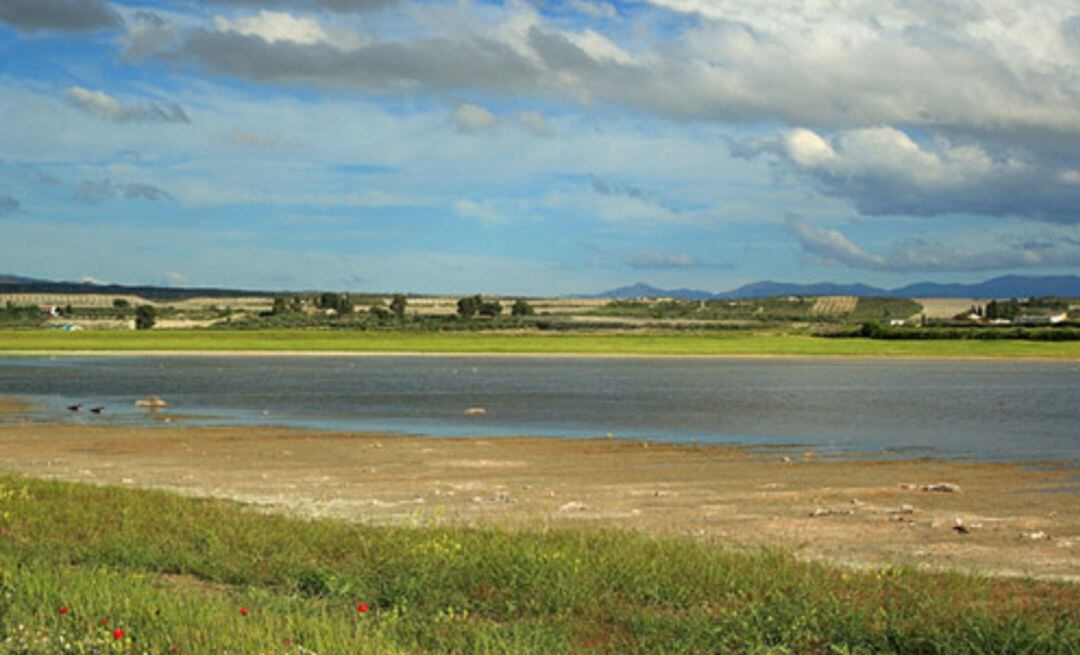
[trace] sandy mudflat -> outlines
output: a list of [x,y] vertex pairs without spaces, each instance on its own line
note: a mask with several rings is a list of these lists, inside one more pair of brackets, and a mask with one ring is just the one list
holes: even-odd
[[[39,477],[173,490],[186,494],[236,499],[272,511],[378,523],[445,522],[505,525],[585,525],[623,528],[695,538],[718,537],[739,546],[784,545],[804,557],[857,565],[890,563],[1080,581],[1080,496],[1077,467],[1058,464],[1035,466],[931,460],[877,461],[832,461],[806,453],[757,453],[731,448],[663,445],[617,440],[566,440],[522,437],[445,439],[252,427],[189,427],[177,422],[157,428],[52,425],[9,422],[0,425],[0,469]],[[904,489],[901,484],[958,483],[962,491],[949,493]],[[959,517],[971,531],[962,535],[952,528]],[[17,401],[5,401],[8,411],[20,411]]]

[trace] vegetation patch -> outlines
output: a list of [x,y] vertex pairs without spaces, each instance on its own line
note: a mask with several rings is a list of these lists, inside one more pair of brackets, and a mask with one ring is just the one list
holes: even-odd
[[621,531],[472,529],[441,527],[376,527],[266,515],[226,502],[190,499],[171,494],[2,477],[0,489],[0,652],[11,653],[207,653],[592,652],[873,653],[1072,653],[1080,639],[1080,589],[1074,585],[922,573],[904,569],[853,571],[800,562],[784,552],[733,553],[721,544],[681,538],[655,539]]
[[612,333],[538,332],[443,332],[323,330],[308,329],[231,331],[210,329],[156,330],[88,330],[73,332],[33,330],[0,330],[0,351],[43,352],[86,351],[116,352],[135,351],[210,352],[248,351],[255,352],[313,352],[451,353],[693,356],[796,356],[897,357],[1007,357],[1080,358],[1080,345],[1074,341],[1057,342],[1013,339],[979,340],[883,340],[851,335],[846,339],[825,338],[801,331],[648,331]]

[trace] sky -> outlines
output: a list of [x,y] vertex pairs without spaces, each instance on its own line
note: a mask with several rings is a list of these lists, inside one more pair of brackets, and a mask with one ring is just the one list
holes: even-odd
[[469,0],[0,0],[0,273],[55,279],[182,286],[551,295],[591,293],[636,282],[719,291],[757,280],[860,282],[888,287],[924,280],[967,283],[1005,274],[1080,274],[1080,5],[1074,0],[631,0],[491,1]]

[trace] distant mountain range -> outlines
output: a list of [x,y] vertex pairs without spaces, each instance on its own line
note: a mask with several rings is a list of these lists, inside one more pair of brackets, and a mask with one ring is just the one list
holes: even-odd
[[715,293],[697,289],[662,289],[644,283],[640,283],[596,294],[590,297],[618,299],[649,297],[661,297],[697,300],[743,299],[760,297],[841,295],[862,297],[961,298],[996,299],[1048,296],[1080,297],[1080,276],[1004,276],[972,284],[945,284],[930,282],[921,282],[893,289],[888,289],[861,284],[814,283],[805,284],[764,281],[748,284],[729,291]]
[[[715,300],[786,296],[808,296],[841,295],[865,297],[956,298],[1001,299],[1046,296],[1080,297],[1080,276],[1004,276],[973,284],[948,284],[921,282],[894,289],[888,289],[862,284],[813,283],[805,284],[762,281],[744,285],[732,290],[717,293],[696,289],[662,289],[642,282],[585,297],[619,299],[650,297],[675,298],[693,300]],[[148,285],[99,284],[91,282],[60,282],[0,274],[0,293],[53,293],[135,295],[154,300],[178,300],[195,297],[246,297],[275,295],[275,291],[216,288],[167,287]]]

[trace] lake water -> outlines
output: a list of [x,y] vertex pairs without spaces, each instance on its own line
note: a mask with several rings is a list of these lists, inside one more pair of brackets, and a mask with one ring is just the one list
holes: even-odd
[[[690,360],[678,359],[398,357],[316,358],[268,357],[0,358],[0,395],[25,397],[41,404],[34,417],[76,423],[151,424],[145,413],[132,407],[135,399],[156,393],[170,403],[168,412],[197,417],[203,423],[278,424],[317,428],[374,430],[430,435],[540,435],[562,437],[605,436],[663,441],[811,447],[827,452],[903,455],[971,456],[990,459],[1080,459],[1080,362],[857,360]],[[65,411],[64,404],[106,405],[102,416]],[[486,416],[465,416],[468,407],[485,407]]]

